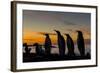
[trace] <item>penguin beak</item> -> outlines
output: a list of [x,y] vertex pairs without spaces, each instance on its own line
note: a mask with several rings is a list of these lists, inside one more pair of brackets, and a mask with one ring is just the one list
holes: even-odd
[[57,29],[56,31],[55,29],[54,31],[58,33]]

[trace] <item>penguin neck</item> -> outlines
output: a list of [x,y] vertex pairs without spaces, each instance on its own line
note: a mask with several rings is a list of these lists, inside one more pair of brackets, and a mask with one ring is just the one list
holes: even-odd
[[83,35],[82,34],[78,34],[79,37],[83,37]]
[[62,36],[60,35],[62,34],[58,33],[59,36]]
[[60,33],[60,35],[58,35],[58,39],[62,38],[63,37]]
[[46,36],[46,38],[49,38],[49,36]]
[[68,38],[71,36],[67,35],[67,39]]

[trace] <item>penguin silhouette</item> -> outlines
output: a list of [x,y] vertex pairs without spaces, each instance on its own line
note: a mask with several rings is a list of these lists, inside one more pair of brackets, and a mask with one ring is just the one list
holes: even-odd
[[65,55],[65,42],[64,38],[59,31],[55,30],[53,31],[56,31],[57,35],[57,39],[59,51],[59,53],[61,56]]
[[69,34],[65,34],[67,37],[66,41],[68,50],[68,55],[70,56],[74,56],[75,55],[74,52],[74,43],[72,39]]
[[36,54],[41,56],[42,55],[44,54],[44,50],[42,49],[41,45],[40,45],[37,43],[33,44],[33,46],[37,47],[35,48],[36,52]]
[[85,56],[85,47],[83,34],[81,31],[76,31],[78,32],[77,41],[78,49],[80,53],[81,56]]
[[44,45],[45,49],[45,53],[46,55],[50,55],[51,51],[51,47],[52,45],[51,40],[49,36],[49,34],[45,34],[46,38],[45,39],[45,44]]
[[28,54],[30,53],[31,49],[30,47],[29,49],[27,43],[24,43],[23,45],[25,48],[25,53]]

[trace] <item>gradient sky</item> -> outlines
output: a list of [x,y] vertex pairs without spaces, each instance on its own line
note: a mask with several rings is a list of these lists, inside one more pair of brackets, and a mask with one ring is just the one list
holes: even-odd
[[84,35],[85,41],[87,44],[90,40],[91,28],[90,24],[92,23],[90,23],[91,15],[88,13],[77,13],[73,12],[75,13],[69,12],[62,12],[46,11],[41,11],[27,10],[23,10],[23,42],[26,43],[37,43],[35,42],[42,44],[44,43],[45,37],[43,34],[45,33],[49,33],[53,44],[56,44],[57,43],[56,39],[57,41],[57,36],[54,30],[57,29],[55,30],[59,30],[66,40],[66,38],[64,34],[65,33],[71,34],[69,35],[73,38],[74,42],[77,38],[77,34],[76,30],[80,30],[82,31]]

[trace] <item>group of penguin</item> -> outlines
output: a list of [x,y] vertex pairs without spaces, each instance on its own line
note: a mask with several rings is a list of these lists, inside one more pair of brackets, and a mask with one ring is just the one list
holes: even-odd
[[[66,44],[64,39],[65,38],[61,35],[60,31],[56,30],[55,30],[57,34],[58,39],[56,40],[58,41],[59,53],[61,55],[65,55],[65,48],[66,50],[65,44],[67,45],[68,51],[68,55],[71,56],[75,56],[74,50],[75,50],[74,42],[69,34],[65,34],[67,38],[66,41]],[[77,39],[77,43],[78,49],[80,53],[81,56],[85,56],[85,47],[83,33],[82,32],[78,30],[79,31],[75,31],[78,33]]]
[[[54,30],[57,34],[57,42],[59,50],[59,54],[60,56],[64,56],[65,54],[66,46],[67,44],[68,51],[68,55],[71,56],[75,56],[74,49],[75,51],[74,42],[69,34],[65,34],[67,38],[65,42],[65,40],[63,36],[61,35],[60,31],[56,30]],[[45,40],[44,45],[45,51],[43,50],[41,46],[37,43],[36,43],[32,46],[36,46],[36,53],[39,55],[43,54],[50,55],[51,53],[52,44],[51,40],[49,36],[49,34],[45,34],[46,38],[45,36]],[[81,31],[77,31],[78,33],[77,39],[77,43],[78,49],[80,53],[80,56],[85,56],[85,46],[84,42],[83,33]],[[26,51],[25,49],[26,53],[28,51],[30,51],[30,48],[29,50],[27,46],[25,47]]]

